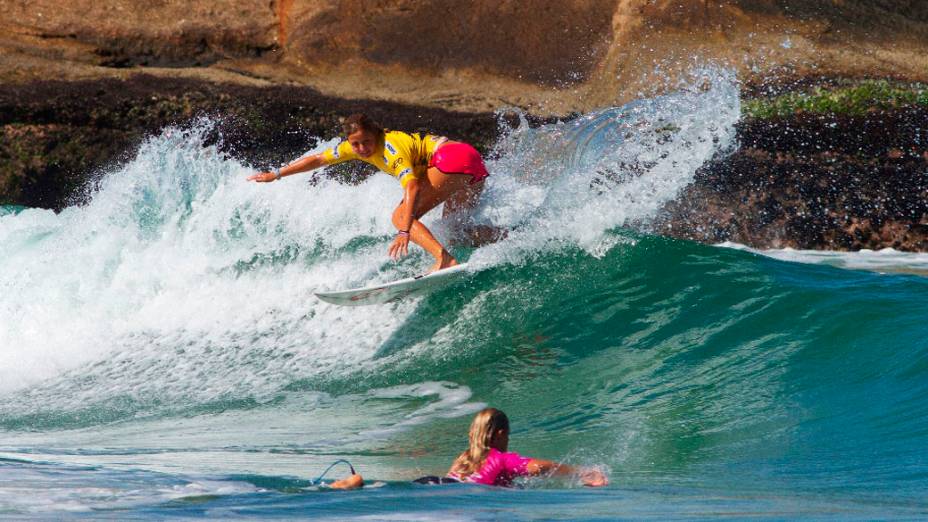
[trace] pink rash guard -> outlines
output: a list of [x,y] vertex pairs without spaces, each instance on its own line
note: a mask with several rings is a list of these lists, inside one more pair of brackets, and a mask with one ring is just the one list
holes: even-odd
[[527,466],[531,459],[514,452],[501,452],[491,447],[482,467],[476,472],[462,479],[455,475],[449,475],[453,478],[465,481],[487,485],[508,486],[515,477],[528,474]]

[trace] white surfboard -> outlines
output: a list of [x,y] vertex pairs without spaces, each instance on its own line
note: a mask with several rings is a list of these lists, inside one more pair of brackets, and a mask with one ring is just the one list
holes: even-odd
[[331,292],[316,292],[315,294],[319,299],[332,304],[347,306],[361,306],[387,303],[411,297],[423,295],[457,281],[468,273],[466,263],[465,263],[424,275],[400,280],[376,286]]

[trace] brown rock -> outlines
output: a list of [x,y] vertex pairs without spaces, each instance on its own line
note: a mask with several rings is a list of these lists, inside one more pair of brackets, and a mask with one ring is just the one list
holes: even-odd
[[311,86],[325,94],[346,98],[386,99],[446,108],[484,111],[512,105],[528,107],[541,114],[564,114],[616,103],[669,87],[696,62],[724,64],[737,70],[741,79],[752,85],[782,74],[887,75],[928,81],[928,3],[845,0],[838,5],[827,2],[744,0],[709,2],[701,0],[474,0],[464,3],[441,0],[218,0],[210,2],[103,0],[0,0],[0,81],[124,77],[142,67],[159,76],[187,76],[243,84],[292,83]]

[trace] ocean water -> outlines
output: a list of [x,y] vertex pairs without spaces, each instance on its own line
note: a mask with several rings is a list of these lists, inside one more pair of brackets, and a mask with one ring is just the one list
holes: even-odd
[[[737,81],[728,70],[704,69],[673,93],[536,129],[523,125],[503,137],[488,165],[493,173],[474,219],[513,230],[504,241],[479,248],[455,248],[474,268],[470,278],[421,299],[367,308],[334,307],[316,300],[312,292],[391,280],[421,272],[430,261],[418,250],[398,264],[387,259],[391,211],[401,197],[394,179],[380,174],[355,187],[297,176],[264,186],[243,181],[252,168],[203,145],[209,120],[152,136],[131,161],[104,174],[86,203],[61,212],[7,207],[0,209],[0,518],[275,518],[429,520],[677,518],[922,518],[928,516],[928,289],[923,257],[895,252],[831,255],[808,252],[762,252],[677,241],[648,234],[648,223],[691,179],[701,163],[732,146],[740,108]],[[471,416],[487,404],[506,410],[512,422],[511,448],[523,454],[605,469],[612,483],[607,488],[587,489],[571,479],[530,479],[511,489],[467,485],[421,486],[408,481],[424,474],[442,474],[465,445]],[[330,463],[345,458],[365,476],[369,487],[351,492],[331,491],[313,482]],[[448,226],[432,216],[425,221],[443,238],[454,240]],[[348,473],[340,464],[323,481]]]

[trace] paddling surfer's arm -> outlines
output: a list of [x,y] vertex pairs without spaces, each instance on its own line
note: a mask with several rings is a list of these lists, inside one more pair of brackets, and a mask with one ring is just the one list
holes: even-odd
[[526,471],[531,475],[549,475],[560,476],[577,475],[586,486],[597,487],[608,485],[608,480],[602,472],[595,468],[581,468],[543,459],[531,459],[526,466]]
[[414,210],[419,191],[419,180],[411,176],[406,183],[404,190],[404,198],[400,207],[394,215],[394,224],[399,231],[393,242],[389,248],[389,255],[395,259],[408,255],[408,245],[410,238],[410,234],[415,221]]
[[277,171],[261,172],[248,177],[246,180],[260,182],[271,182],[275,181],[281,177],[314,170],[326,166],[328,162],[322,153],[304,157],[296,160],[281,168]]

